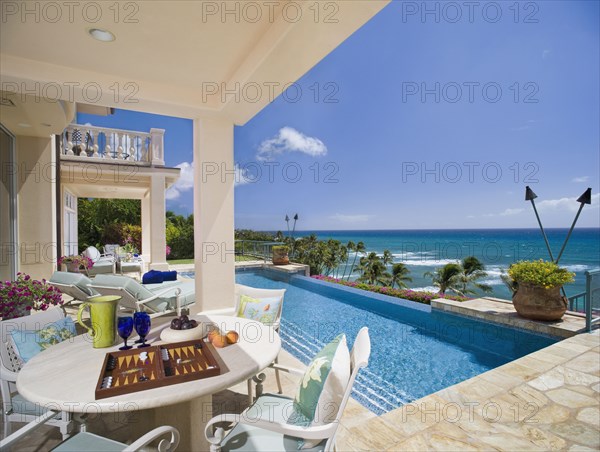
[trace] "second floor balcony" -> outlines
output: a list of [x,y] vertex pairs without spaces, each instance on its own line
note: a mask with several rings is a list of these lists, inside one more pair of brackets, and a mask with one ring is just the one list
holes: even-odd
[[148,132],[132,131],[87,125],[71,124],[63,132],[60,138],[60,148],[61,160],[82,161],[87,161],[148,166],[164,166],[164,129],[152,129]]

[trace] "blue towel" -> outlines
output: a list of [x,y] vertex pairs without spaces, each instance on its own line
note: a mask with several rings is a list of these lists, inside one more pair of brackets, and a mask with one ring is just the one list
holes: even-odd
[[163,280],[166,281],[176,281],[177,279],[177,271],[164,271],[162,272]]
[[143,275],[142,280],[142,284],[156,284],[163,283],[165,279],[164,280],[163,272],[158,270],[151,270],[149,271]]

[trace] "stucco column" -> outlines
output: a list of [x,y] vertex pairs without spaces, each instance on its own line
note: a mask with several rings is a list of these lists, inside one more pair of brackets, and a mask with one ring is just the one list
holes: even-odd
[[150,207],[150,262],[149,269],[168,270],[168,265],[166,261],[166,239],[165,232],[166,228],[165,209],[165,176],[161,174],[154,174],[151,176],[149,201]]
[[151,262],[151,232],[152,228],[151,217],[151,212],[150,193],[148,192],[141,201],[141,216],[142,238],[142,255],[144,258],[145,262]]
[[196,305],[191,309],[192,313],[203,311],[233,307],[234,299],[235,270],[234,243],[234,192],[233,123],[221,120],[203,119],[194,121],[194,233]]

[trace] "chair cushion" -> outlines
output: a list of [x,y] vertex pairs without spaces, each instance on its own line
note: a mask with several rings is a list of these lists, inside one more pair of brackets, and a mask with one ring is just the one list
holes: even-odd
[[[148,303],[145,305],[156,311],[163,311],[169,309],[176,309],[177,305],[177,297],[176,293],[177,289],[181,289],[180,298],[180,303],[181,307],[186,306],[195,302],[195,281],[188,281],[184,282],[179,282],[170,286],[168,291],[159,298]],[[158,287],[152,290],[156,293],[166,289],[164,287]]]
[[37,331],[27,330],[14,330],[10,332],[10,338],[15,351],[23,362],[27,362],[41,351],[46,349],[52,345],[59,343],[76,335],[75,325],[73,321],[69,316],[65,318],[49,324]]
[[[298,438],[284,435],[259,428],[249,425],[237,424],[222,441],[222,451],[288,451],[298,451]],[[256,401],[244,414],[244,419],[262,419],[282,423],[288,423],[288,415],[292,412],[293,400],[286,397],[270,394],[266,394],[259,397]],[[326,441],[322,440],[319,444],[308,450],[312,452],[323,451]]]
[[[323,425],[334,421],[341,403],[350,378],[350,354],[347,346],[345,334],[341,334],[328,344],[316,355],[308,366],[299,386],[294,402],[294,409],[289,422],[296,425],[307,426]],[[305,440],[302,449],[316,445],[315,440]]]
[[117,288],[122,288],[128,292],[139,301],[153,297],[154,293],[150,291],[138,282],[131,278],[126,276],[114,275],[97,275],[94,280],[94,286],[101,286]]
[[88,277],[83,274],[79,273],[75,273],[56,271],[49,280],[50,284],[55,283],[59,284],[76,286],[80,290],[90,296],[94,295],[96,293],[88,286],[92,281]]
[[268,325],[276,322],[282,300],[282,297],[273,297],[258,299],[241,294],[240,297],[240,301],[237,316],[244,318],[261,322]]
[[91,259],[94,264],[100,259],[101,255],[100,251],[96,248],[94,246],[90,246],[83,251],[82,255]]
[[64,452],[79,452],[83,451],[106,452],[119,452],[124,450],[128,445],[87,432],[80,432],[58,445],[53,451]]

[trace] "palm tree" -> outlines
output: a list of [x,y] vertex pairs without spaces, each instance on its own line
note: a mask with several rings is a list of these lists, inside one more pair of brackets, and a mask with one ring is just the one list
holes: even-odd
[[460,282],[459,290],[461,295],[474,294],[478,293],[475,289],[478,289],[485,293],[489,293],[492,292],[492,287],[486,284],[476,282],[481,279],[488,276],[487,272],[485,272],[485,266],[474,256],[470,256],[463,259],[461,263],[462,272],[459,278]]
[[392,254],[388,249],[384,250],[382,260],[383,263],[386,267],[393,263],[393,258]]
[[393,288],[396,283],[399,288],[408,288],[406,282],[412,282],[412,277],[407,275],[411,272],[404,263],[395,263],[392,268],[392,273],[390,281],[390,286]]
[[367,256],[360,259],[359,266],[356,268],[362,273],[358,280],[373,284],[379,283],[380,284],[385,285],[391,276],[388,272],[380,257],[374,252],[370,252]]
[[447,290],[457,291],[457,287],[460,283],[459,278],[462,272],[462,268],[461,265],[454,263],[448,263],[442,267],[438,268],[433,272],[428,271],[424,273],[424,277],[432,277],[432,281],[433,285],[439,288],[439,294],[444,295]]
[[341,279],[343,280],[348,266],[349,254],[350,252],[354,252],[356,249],[356,245],[353,241],[349,241],[346,246],[347,251],[348,255],[347,253],[343,274]]
[[354,249],[355,254],[353,262],[348,275],[347,276],[347,280],[349,280],[349,278],[352,274],[356,263],[356,261],[358,254],[365,254],[366,250],[366,248],[363,242],[359,241],[356,245]]

